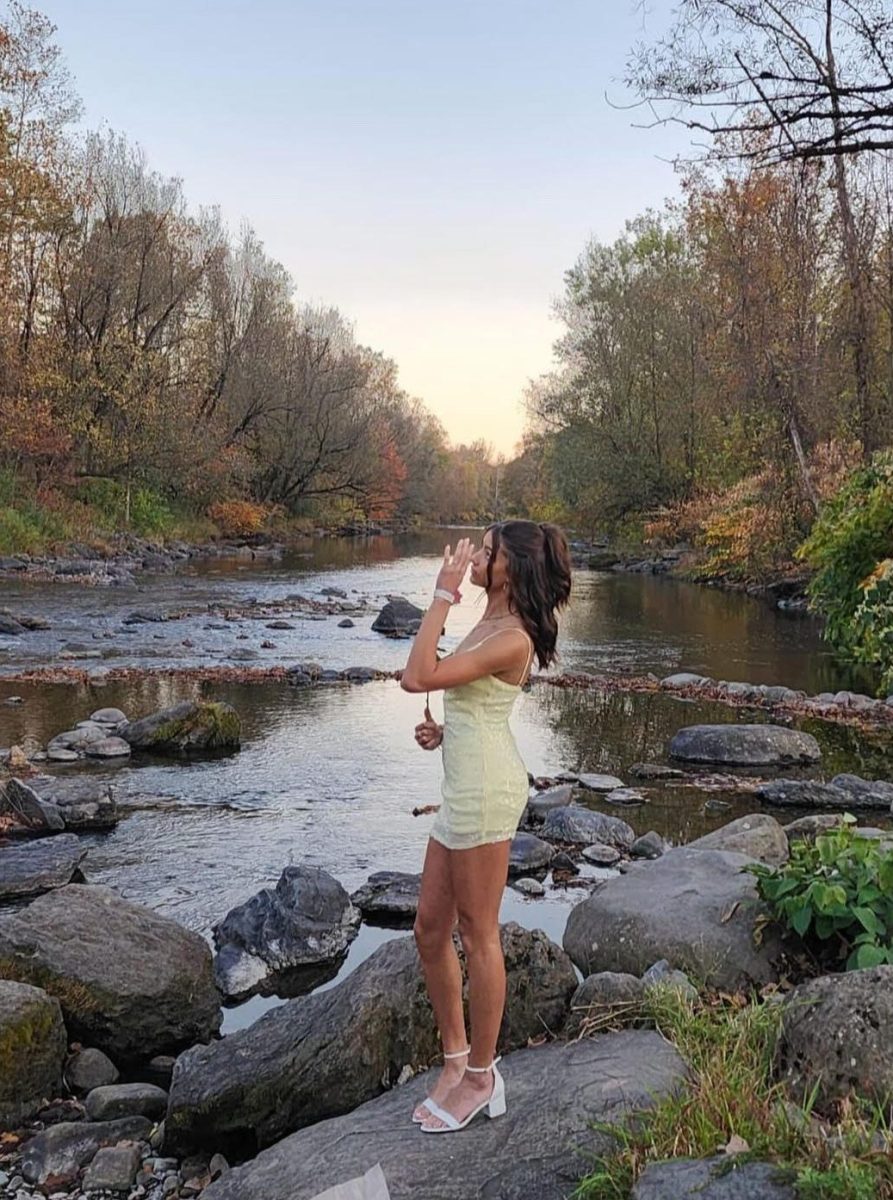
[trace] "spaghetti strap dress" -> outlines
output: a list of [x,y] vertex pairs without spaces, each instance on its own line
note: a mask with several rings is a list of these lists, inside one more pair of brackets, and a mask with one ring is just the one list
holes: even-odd
[[[509,726],[509,718],[522,685],[505,682],[492,674],[444,691],[444,728],[442,744],[443,764],[442,803],[429,834],[432,838],[452,851],[513,839],[528,799],[528,775]],[[521,682],[525,679],[533,656],[533,643],[523,629],[500,630],[491,637],[510,632],[519,632],[531,642]]]

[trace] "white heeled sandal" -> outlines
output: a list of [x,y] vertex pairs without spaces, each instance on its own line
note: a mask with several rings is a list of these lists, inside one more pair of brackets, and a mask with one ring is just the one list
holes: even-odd
[[491,1120],[506,1113],[505,1083],[503,1078],[496,1067],[501,1058],[497,1057],[489,1067],[483,1068],[466,1067],[466,1071],[473,1073],[493,1072],[493,1088],[489,1097],[473,1110],[461,1121],[432,1101],[425,1102],[431,1114],[444,1124],[438,1127],[422,1125],[422,1132],[434,1134],[458,1131],[464,1128],[485,1109]]
[[[430,1108],[431,1101],[429,1099],[422,1102],[417,1106],[412,1115],[412,1123],[420,1125],[431,1115]],[[467,1057],[471,1051],[469,1046],[465,1050],[451,1053],[444,1053],[442,1057],[444,1061],[457,1059]],[[426,1110],[422,1115],[418,1115],[422,1109]]]

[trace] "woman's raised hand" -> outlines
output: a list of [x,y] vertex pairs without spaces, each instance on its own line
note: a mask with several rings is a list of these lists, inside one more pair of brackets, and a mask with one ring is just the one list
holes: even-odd
[[443,737],[443,726],[434,721],[427,704],[425,710],[425,720],[415,727],[415,740],[424,750],[434,750],[441,744]]
[[471,539],[463,538],[457,543],[455,552],[451,553],[450,545],[445,546],[443,562],[439,571],[435,587],[444,589],[450,592],[456,592],[463,581],[469,565],[474,554],[474,547]]

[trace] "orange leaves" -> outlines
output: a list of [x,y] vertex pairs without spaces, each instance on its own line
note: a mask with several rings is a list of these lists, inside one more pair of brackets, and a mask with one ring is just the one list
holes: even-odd
[[270,513],[270,509],[266,506],[242,500],[217,501],[208,507],[207,513],[209,517],[220,529],[224,536],[248,536],[261,530]]

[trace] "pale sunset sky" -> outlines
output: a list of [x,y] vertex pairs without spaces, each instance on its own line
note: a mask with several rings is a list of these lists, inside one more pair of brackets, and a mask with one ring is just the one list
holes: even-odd
[[671,0],[549,0],[70,0],[31,0],[59,26],[57,36],[85,106],[86,125],[109,124],[143,146],[154,169],[183,179],[191,205],[217,204],[233,230],[245,218],[294,279],[297,299],[335,304],[354,323],[357,339],[397,360],[402,385],[437,413],[454,442],[482,437],[509,455],[524,427],[522,397],[527,381],[548,371],[558,326],[550,315],[564,275],[591,236],[612,241],[628,219],[678,191],[670,159],[688,144],[678,128],[637,129],[647,116],[610,107],[630,101],[621,84],[627,54],[637,39],[657,36],[669,20]]

